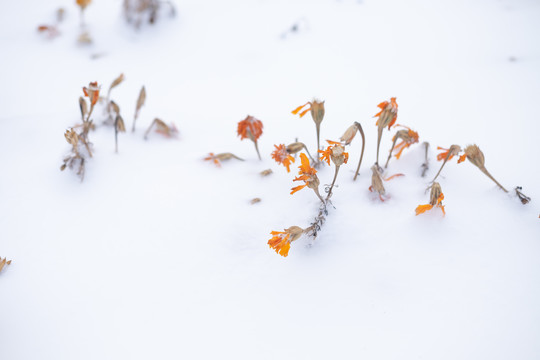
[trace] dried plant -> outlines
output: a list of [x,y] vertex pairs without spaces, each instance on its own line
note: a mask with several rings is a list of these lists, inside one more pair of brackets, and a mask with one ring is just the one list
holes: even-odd
[[311,155],[305,144],[301,142],[298,142],[296,138],[296,142],[287,145],[286,150],[290,155],[295,154],[303,150],[305,150],[312,162],[315,162],[314,158]]
[[425,161],[422,165],[422,172],[421,176],[424,177],[425,177],[426,173],[429,169],[429,162],[428,157],[429,143],[427,142],[423,142],[422,146],[423,145],[425,149]]
[[525,205],[528,204],[531,200],[532,199],[521,192],[522,188],[521,186],[518,186],[514,189],[516,194],[522,203],[523,204]]
[[55,24],[45,24],[39,25],[37,29],[39,33],[45,34],[49,39],[53,39],[59,36],[60,35],[59,26],[62,21],[63,21],[65,13],[65,11],[63,8],[59,8],[56,12],[55,20]]
[[280,255],[285,257],[287,256],[292,242],[298,240],[304,232],[303,228],[296,226],[292,226],[282,232],[274,231],[271,232],[272,238],[268,241],[268,245],[273,249]]
[[277,163],[281,164],[286,167],[287,172],[290,172],[290,167],[291,163],[294,163],[295,161],[294,157],[290,155],[286,148],[284,144],[279,144],[281,145],[274,145],[275,149],[271,154],[272,159],[274,159]]
[[[389,154],[385,167],[386,168],[394,150],[397,150],[395,155],[396,159],[399,159],[404,149],[405,149],[418,142],[419,140],[419,136],[417,132],[405,126],[401,125],[395,125],[400,126],[406,128],[403,130],[398,130],[393,138],[393,143],[391,148]],[[398,139],[402,140],[400,143],[396,145]]]
[[250,200],[250,204],[253,205],[258,203],[262,201],[261,200],[260,198],[252,198],[254,199]]
[[92,43],[92,39],[89,32],[85,30],[85,26],[86,26],[84,17],[85,11],[85,10],[89,4],[90,5],[92,1],[90,0],[76,0],[77,5],[79,6],[81,10],[80,15],[80,22],[81,32],[78,38],[78,43],[83,44],[88,44]]
[[169,7],[170,16],[174,16],[176,12],[174,5],[170,1],[150,0],[124,0],[123,5],[124,15],[127,21],[133,24],[138,29],[144,21],[150,24],[154,24],[157,20],[158,16],[163,5],[165,5]]
[[66,140],[72,147],[71,154],[63,159],[64,162],[60,168],[61,171],[65,170],[67,166],[68,167],[73,170],[76,166],[77,170],[76,174],[81,178],[81,182],[84,178],[86,157],[82,155],[79,149],[80,138],[76,132],[72,127],[71,129],[66,131],[64,135]]
[[126,132],[125,125],[123,119],[119,113],[117,113],[115,120],[114,126],[115,132],[115,152],[118,153],[118,133],[121,132]]
[[218,167],[222,166],[221,165],[221,161],[224,161],[229,160],[234,158],[235,159],[242,161],[244,161],[244,159],[240,158],[237,156],[231,153],[221,153],[219,154],[209,153],[209,155],[203,159],[206,161],[211,161]]
[[136,108],[133,122],[132,131],[133,132],[135,132],[135,129],[136,121],[138,117],[140,109],[141,109],[145,102],[146,98],[146,91],[144,85],[140,90],[136,105]]
[[383,178],[382,174],[377,164],[375,164],[371,167],[372,173],[372,184],[369,188],[369,191],[374,192],[374,191],[378,193],[379,199],[383,202],[386,200],[382,197],[386,194],[386,191],[383,184],[383,180],[388,181],[396,177],[404,176],[404,174],[399,173],[391,176],[387,178]]
[[0,273],[6,265],[11,265],[12,261],[13,260],[7,260],[7,258],[4,258],[0,257]]
[[378,159],[379,161],[379,151],[383,130],[387,125],[389,130],[394,125],[397,119],[398,105],[396,101],[396,97],[393,97],[388,101],[381,102],[378,106],[381,110],[373,117],[378,117],[376,124],[378,127],[377,150],[377,154],[376,165],[379,166]]
[[147,139],[148,135],[151,131],[154,127],[155,128],[155,132],[160,134],[168,138],[173,138],[177,137],[178,133],[178,131],[174,123],[172,123],[168,125],[163,121],[157,118],[154,119],[154,120],[146,131],[144,135],[144,139]]
[[260,174],[262,177],[266,177],[272,174],[274,172],[270,169],[268,169],[261,171]]
[[442,211],[445,216],[445,208],[442,204],[442,200],[445,198],[440,185],[438,182],[435,182],[431,185],[430,200],[429,204],[421,205],[418,206],[415,211],[417,215],[421,214],[427,211],[432,209],[434,207],[439,207]]
[[[317,145],[317,153],[320,149],[320,126],[323,120],[325,112],[324,101],[320,101],[314,98],[312,101],[298,107],[291,112],[295,115],[299,114],[300,118],[304,116],[309,110],[316,127]],[[305,107],[309,105],[306,109]],[[303,107],[305,109],[302,111]]]
[[468,145],[465,149],[465,154],[462,156],[466,156],[467,160],[468,160],[474,165],[479,168],[482,172],[494,182],[495,182],[497,186],[505,192],[508,193],[508,191],[488,172],[484,165],[485,161],[484,155],[477,145]]
[[291,195],[302,189],[306,187],[312,189],[324,205],[325,201],[321,196],[319,190],[319,186],[320,182],[316,174],[317,172],[314,168],[310,166],[309,160],[305,154],[302,153],[300,154],[301,164],[299,167],[299,175],[292,181],[304,181],[304,185],[297,186],[291,189]]
[[237,128],[237,133],[239,137],[243,140],[247,138],[253,141],[259,160],[262,160],[260,154],[258,146],[258,140],[263,132],[263,124],[261,120],[259,120],[252,116],[248,115],[245,119],[239,122]]
[[110,97],[112,89],[116,87],[122,83],[126,79],[123,73],[113,80],[113,81],[109,87],[107,94],[105,98],[100,98],[100,102],[104,100],[106,105],[105,108],[105,112],[108,116],[105,122],[110,125],[114,123],[114,119],[119,112],[118,110],[112,107],[116,106],[111,103],[113,103]]
[[325,161],[330,165],[330,159],[335,166],[335,172],[333,180],[329,189],[325,203],[327,203],[332,195],[332,191],[336,181],[341,164],[346,164],[350,155],[344,151],[345,149],[341,143],[333,141],[328,140],[326,141],[330,144],[325,151],[320,150],[318,152],[322,154],[320,160]]
[[[461,151],[461,147],[458,145],[453,145],[448,149],[446,149],[441,147],[437,147],[438,150],[444,150],[436,156],[438,161],[444,160],[442,165],[438,172],[434,178],[431,182],[434,183],[437,178],[440,174],[446,163],[450,160],[455,156],[458,156]],[[459,163],[465,160],[465,155],[463,155],[459,157],[458,162]]]
[[341,137],[340,141],[344,143],[344,145],[350,145],[350,144],[356,135],[357,132],[360,132],[362,139],[362,147],[361,154],[357,168],[353,180],[355,180],[359,174],[360,168],[362,161],[364,153],[365,147],[365,136],[361,124],[357,122],[353,122],[355,123],[349,127]]

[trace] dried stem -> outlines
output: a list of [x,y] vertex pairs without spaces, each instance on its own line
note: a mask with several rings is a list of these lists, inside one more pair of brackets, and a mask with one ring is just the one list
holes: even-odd
[[480,170],[493,181],[495,182],[498,187],[507,193],[508,193],[508,190],[505,189],[493,176],[489,173],[485,167],[479,167]]
[[517,186],[514,190],[515,190],[516,194],[520,200],[524,205],[529,203],[531,200],[532,199],[521,192],[522,188],[521,186]]
[[395,135],[392,146],[390,150],[389,155],[387,159],[387,161],[385,165],[385,168],[387,168],[387,166],[392,155],[392,152],[398,139],[397,135],[396,137]]
[[380,144],[382,136],[382,135],[384,128],[381,126],[379,126],[378,129],[377,150],[376,156],[377,156],[375,164],[379,167],[378,158],[379,160],[379,152]]
[[259,151],[258,144],[257,140],[252,141],[254,142],[255,147],[259,160],[262,160],[261,156]]
[[340,166],[335,165],[335,172],[333,180],[329,189],[328,194],[326,198],[325,203],[327,203],[330,198],[331,197],[333,188],[335,184],[335,182],[337,178]]
[[353,123],[356,125],[362,137],[362,148],[361,155],[353,181],[356,180],[357,176],[358,176],[364,153],[365,145],[365,137],[361,124],[357,122]]
[[422,165],[423,170],[422,171],[422,177],[425,177],[426,173],[427,172],[429,168],[428,155],[429,144],[428,142],[424,142],[423,144],[425,147],[425,161]]
[[[320,149],[320,123],[316,123],[316,127],[317,143],[317,154]],[[319,163],[321,162],[319,158],[317,162]]]
[[441,167],[438,172],[434,178],[431,182],[431,183],[435,182],[435,181],[440,174],[443,168],[447,162],[451,155],[450,151],[445,158]]

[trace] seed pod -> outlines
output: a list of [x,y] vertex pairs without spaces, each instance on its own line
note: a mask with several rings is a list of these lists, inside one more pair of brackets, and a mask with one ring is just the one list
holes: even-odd
[[304,231],[305,230],[300,227],[296,226],[292,226],[287,229],[284,230],[291,235],[289,239],[291,243],[292,242],[300,238]]
[[358,127],[355,125],[357,124],[354,124],[350,126],[341,137],[340,140],[342,143],[343,141],[345,145],[349,145],[354,138],[358,130]]
[[295,154],[302,150],[305,146],[304,143],[300,142],[290,143],[286,148],[286,151],[290,154]]
[[436,206],[438,203],[439,198],[442,192],[442,190],[440,185],[438,182],[434,182],[431,187],[430,198],[430,203],[432,206]]

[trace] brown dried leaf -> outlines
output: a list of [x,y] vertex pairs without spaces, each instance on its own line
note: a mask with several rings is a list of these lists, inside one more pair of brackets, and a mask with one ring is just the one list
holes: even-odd
[[253,198],[250,202],[250,204],[253,204],[251,205],[261,202],[261,199],[259,198]]
[[261,172],[260,173],[261,176],[265,177],[271,175],[273,173],[272,169],[268,169],[266,170],[265,170]]
[[146,94],[145,87],[143,86],[140,91],[139,96],[137,102],[136,109],[137,113],[144,104],[146,99]]
[[79,102],[81,114],[83,121],[88,113],[88,106],[85,99],[81,96],[79,99]]
[[122,73],[112,82],[109,88],[109,93],[113,88],[117,86],[124,81],[125,77],[123,73]]
[[118,132],[126,132],[125,124],[123,119],[118,113],[116,120],[116,127]]

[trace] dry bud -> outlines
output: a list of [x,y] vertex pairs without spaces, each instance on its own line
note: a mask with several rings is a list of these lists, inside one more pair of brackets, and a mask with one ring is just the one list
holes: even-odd
[[379,195],[381,201],[385,201],[384,200],[381,195],[385,195],[385,189],[383,184],[383,180],[378,167],[377,165],[373,165],[371,168],[372,172],[372,184],[369,189],[371,191],[376,191]]
[[79,100],[80,109],[82,118],[83,122],[84,121],[86,116],[88,113],[88,107],[86,101],[83,97],[80,97]]
[[499,188],[508,193],[508,191],[488,172],[484,165],[485,161],[484,155],[477,145],[468,145],[465,149],[465,155],[470,162],[476,166],[498,186]]
[[274,172],[270,169],[266,169],[266,170],[260,172],[260,175],[264,177],[271,175]]
[[124,81],[125,77],[123,73],[119,75],[111,84],[108,91],[110,93],[113,88],[117,86]]
[[274,231],[271,232],[272,238],[268,241],[268,245],[273,249],[279,254],[285,257],[288,256],[288,250],[289,252],[291,242],[295,241],[300,238],[304,231],[305,230],[297,226],[292,226],[282,232]]
[[358,128],[355,123],[348,128],[347,129],[343,135],[341,136],[340,141],[344,143],[344,145],[348,145],[351,143],[355,136],[358,130]]
[[250,204],[254,205],[255,204],[261,202],[261,199],[259,198],[253,198],[250,202]]
[[90,101],[90,105],[93,107],[97,102],[99,98],[100,88],[100,87],[97,82],[90,82],[88,87],[83,87],[83,92],[86,97],[89,97]]
[[1,258],[0,256],[0,271],[2,271],[2,270],[6,265],[10,265],[12,261],[13,260],[9,260],[8,262],[7,258]]
[[288,145],[287,144],[286,151],[290,154],[295,154],[305,148],[305,147],[304,143],[300,142],[295,142]]
[[73,128],[72,128],[68,130],[67,129],[64,135],[68,143],[72,145],[75,149],[76,148],[78,144],[79,138],[77,134]]
[[444,195],[441,188],[440,184],[437,182],[433,182],[432,186],[431,184],[430,200],[429,204],[421,205],[417,206],[415,211],[417,215],[421,214],[427,211],[432,209],[434,207],[439,207],[442,211],[445,216],[445,208],[442,204],[442,200],[444,200]]

